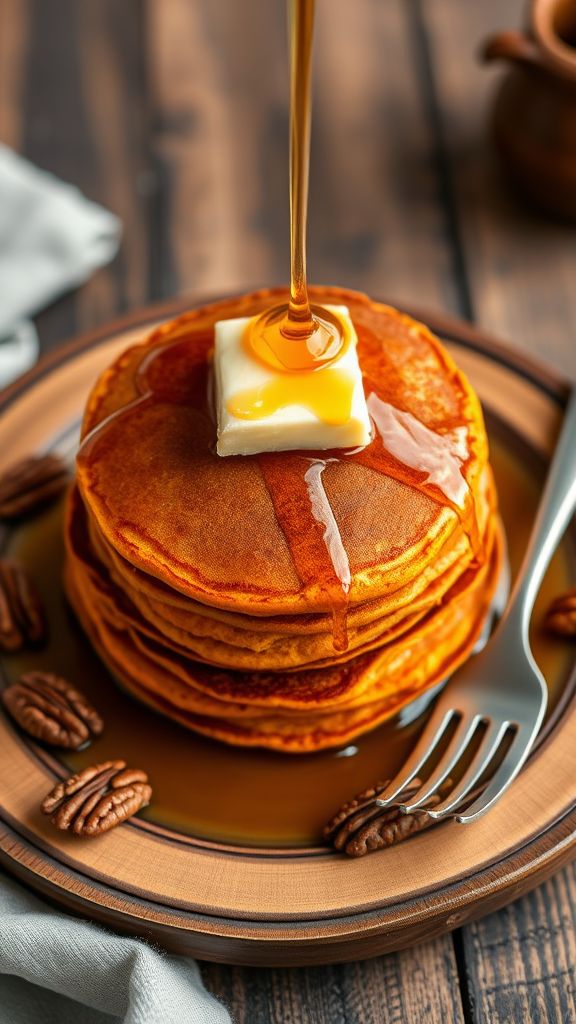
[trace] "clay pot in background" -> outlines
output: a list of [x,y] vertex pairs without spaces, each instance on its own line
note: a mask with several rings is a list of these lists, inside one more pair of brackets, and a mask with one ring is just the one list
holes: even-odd
[[576,222],[576,0],[532,0],[528,32],[505,31],[490,38],[483,47],[482,54],[485,61],[506,60],[513,66],[502,82],[496,95],[492,116],[492,130],[497,150],[509,176],[531,202],[553,214]]

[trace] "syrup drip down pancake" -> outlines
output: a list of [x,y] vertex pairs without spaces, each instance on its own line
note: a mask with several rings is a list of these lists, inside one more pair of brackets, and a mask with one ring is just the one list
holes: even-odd
[[254,315],[287,299],[284,290],[265,291],[205,306],[163,326],[124,353],[99,379],[88,401],[77,463],[77,482],[68,503],[66,581],[69,597],[92,643],[123,686],[140,699],[191,728],[227,742],[303,753],[341,744],[378,724],[453,671],[470,653],[487,618],[501,569],[503,542],[482,414],[475,393],[439,342],[423,325],[358,293],[324,287],[309,290],[315,304],[347,305],[358,337],[358,353],[374,435],[368,447],[354,451],[280,452],[222,458],[216,454],[216,430],[212,406],[211,359],[216,320]]

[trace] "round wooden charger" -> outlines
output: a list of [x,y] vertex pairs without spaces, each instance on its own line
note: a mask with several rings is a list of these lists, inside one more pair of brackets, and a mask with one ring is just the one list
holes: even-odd
[[[200,840],[142,821],[129,822],[100,840],[80,840],[57,832],[38,810],[39,799],[54,783],[49,761],[4,718],[0,717],[0,860],[13,874],[60,905],[121,931],[143,935],[170,949],[208,959],[247,964],[286,965],[336,962],[376,955],[428,939],[507,903],[546,878],[576,854],[576,811],[573,792],[576,775],[576,703],[567,695],[546,736],[513,787],[486,817],[467,827],[450,822],[420,834],[400,846],[354,861],[320,847],[294,850],[249,848]],[[0,465],[54,442],[79,416],[87,393],[97,374],[128,344],[141,337],[151,323],[182,310],[183,303],[145,311],[58,349],[0,398]],[[546,455],[551,451],[560,421],[567,388],[548,371],[460,322],[429,315],[423,317],[446,342],[474,383],[484,403],[530,445]]]

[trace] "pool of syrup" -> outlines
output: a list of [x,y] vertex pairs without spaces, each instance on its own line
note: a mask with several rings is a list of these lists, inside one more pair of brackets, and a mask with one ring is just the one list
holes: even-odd
[[[61,504],[12,531],[6,551],[30,568],[46,605],[51,637],[42,651],[4,657],[3,674],[7,681],[30,669],[45,669],[64,675],[84,689],[105,718],[105,734],[89,748],[78,753],[58,755],[70,770],[112,757],[124,757],[130,765],[147,769],[154,786],[153,804],[143,813],[148,819],[188,835],[240,844],[295,847],[318,843],[322,825],[345,799],[378,780],[389,778],[401,764],[423,725],[423,715],[410,720],[410,710],[344,749],[309,755],[288,755],[234,748],[198,736],[145,708],[122,692],[89,646],[65,600],[61,582],[63,554]],[[518,567],[527,539],[541,489],[543,469],[531,454],[494,428],[491,435],[492,458],[508,540],[512,573]],[[535,656],[549,684],[551,710],[560,698],[574,660],[574,646],[547,635],[541,625],[547,602],[574,582],[574,552],[572,540],[565,539],[554,559],[542,587],[533,618],[532,643]]]

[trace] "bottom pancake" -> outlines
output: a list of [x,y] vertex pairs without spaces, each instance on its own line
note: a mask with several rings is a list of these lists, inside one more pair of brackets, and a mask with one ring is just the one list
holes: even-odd
[[446,601],[417,624],[399,644],[392,642],[340,665],[298,673],[243,673],[211,668],[183,656],[142,632],[113,601],[113,593],[107,592],[105,576],[90,579],[81,562],[69,558],[65,577],[69,598],[93,644],[118,681],[132,694],[158,711],[203,734],[235,745],[263,747],[283,752],[304,753],[342,745],[398,713],[401,708],[451,674],[470,654],[484,626],[499,578],[503,552],[502,531],[497,522],[490,558],[484,566],[464,573],[457,592],[452,590]]

